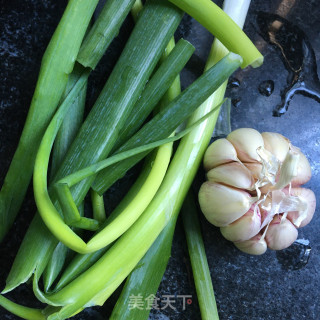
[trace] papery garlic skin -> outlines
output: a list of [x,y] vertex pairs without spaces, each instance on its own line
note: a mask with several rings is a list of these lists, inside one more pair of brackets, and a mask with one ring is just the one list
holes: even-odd
[[291,188],[290,193],[291,195],[299,197],[307,203],[308,203],[307,211],[306,216],[301,222],[298,226],[296,223],[303,212],[295,211],[288,212],[287,217],[287,219],[291,221],[297,228],[300,228],[306,226],[312,219],[315,211],[316,205],[316,197],[314,193],[311,189],[303,188]]
[[297,229],[306,225],[310,222],[315,211],[316,201],[315,195],[311,190],[299,187],[311,179],[311,168],[306,156],[285,137],[278,133],[266,132],[260,134],[257,130],[248,128],[241,128],[230,133],[226,139],[216,140],[208,149],[204,157],[204,164],[208,181],[203,184],[199,191],[199,201],[201,209],[208,221],[220,228],[222,235],[227,239],[233,242],[241,251],[254,255],[263,254],[269,248],[273,250],[280,250],[289,246],[297,239],[298,233]]
[[280,162],[283,162],[285,159],[290,146],[290,141],[282,135],[278,133],[272,132],[263,132],[261,134],[264,141],[264,145],[265,149],[272,153]]
[[262,168],[262,164],[258,162],[253,162],[249,163],[244,163],[244,164],[248,169],[250,171],[253,178],[253,179],[258,180],[261,174]]

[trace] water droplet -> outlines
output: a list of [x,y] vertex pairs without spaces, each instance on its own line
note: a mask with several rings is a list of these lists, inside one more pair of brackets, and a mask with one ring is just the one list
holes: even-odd
[[257,23],[259,27],[261,35],[265,40],[274,46],[279,49],[285,68],[288,70],[289,74],[287,81],[287,85],[281,92],[281,104],[275,107],[273,114],[275,116],[280,116],[287,111],[291,100],[296,93],[303,94],[310,97],[320,102],[320,83],[317,71],[316,57],[313,49],[305,33],[297,26],[285,19],[277,15],[264,12],[259,12],[257,16]]
[[231,77],[228,82],[227,88],[229,89],[238,88],[240,86],[240,82],[237,78]]
[[279,262],[285,270],[297,270],[301,269],[306,266],[309,260],[311,252],[311,248],[309,240],[303,239],[297,239],[291,246],[286,249],[278,251],[277,251],[276,255]]
[[274,82],[271,80],[265,80],[260,83],[258,89],[260,93],[261,94],[268,97],[273,93],[274,89]]
[[237,108],[241,105],[241,98],[239,97],[235,97],[237,98],[233,98],[231,101],[233,106]]

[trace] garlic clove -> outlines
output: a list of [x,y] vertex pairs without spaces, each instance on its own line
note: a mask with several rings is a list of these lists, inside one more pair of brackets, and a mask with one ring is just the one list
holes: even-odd
[[259,234],[248,240],[239,242],[234,242],[234,245],[240,250],[245,253],[251,254],[254,255],[261,255],[265,253],[267,249],[267,244],[265,240],[260,233]]
[[223,138],[215,141],[208,147],[204,155],[203,166],[204,164],[204,169],[207,171],[213,168],[222,164],[229,163],[235,161],[239,161],[237,157],[237,153],[235,149],[231,143],[227,140],[227,139]]
[[251,174],[255,180],[258,180],[260,177],[262,170],[262,164],[258,162],[253,162],[249,163],[244,163],[244,165],[248,168],[251,173]]
[[245,166],[238,162],[231,162],[233,163],[224,164],[210,170],[207,174],[207,178],[209,181],[226,184],[227,185],[238,188],[252,190],[254,187],[254,180],[249,170]]
[[258,206],[253,205],[245,214],[234,222],[224,227],[221,227],[220,230],[222,234],[226,239],[234,242],[237,241],[244,241],[250,239],[259,233],[261,225],[261,218],[260,211]]
[[280,250],[284,249],[288,247],[297,239],[298,233],[297,229],[295,227],[288,219],[284,218],[280,215],[276,215],[271,222],[268,227],[265,237],[268,247],[273,250]]
[[300,228],[303,227],[309,223],[312,219],[315,211],[316,205],[316,198],[314,193],[312,190],[305,188],[291,188],[290,193],[290,195],[298,197],[303,201],[306,203],[306,212],[302,209],[299,211],[294,211],[288,212],[287,217],[288,220],[292,222],[295,226]]
[[272,153],[280,162],[283,162],[285,159],[290,146],[290,142],[287,138],[282,135],[278,133],[272,132],[265,132],[261,133],[262,136],[264,141],[264,145],[265,149]]
[[311,167],[309,162],[305,155],[298,149],[299,159],[297,170],[297,175],[291,180],[292,186],[299,186],[308,182],[311,178]]
[[225,226],[233,222],[239,218],[248,211],[252,204],[253,200],[250,195],[250,194],[242,190],[234,188],[213,182],[208,181],[203,183],[199,191],[199,195],[198,195],[200,207],[203,213],[208,221],[216,226],[220,227]]
[[228,141],[230,141],[235,148],[237,152],[237,156],[241,161],[246,162],[253,162],[260,161],[260,158],[257,152],[257,149],[264,146],[264,142],[262,137],[260,133],[256,130],[251,128],[241,128],[231,132],[227,137]]

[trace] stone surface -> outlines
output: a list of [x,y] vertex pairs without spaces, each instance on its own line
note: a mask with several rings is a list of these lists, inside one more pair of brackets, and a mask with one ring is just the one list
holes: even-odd
[[[212,279],[221,320],[265,320],[282,319],[299,320],[303,319],[314,320],[319,319],[320,309],[320,254],[319,209],[317,209],[314,219],[309,225],[299,230],[299,239],[306,239],[310,241],[311,251],[308,263],[296,270],[294,266],[299,250],[289,250],[282,252],[267,251],[263,256],[256,257],[241,253],[229,242],[224,239],[218,229],[201,218],[203,233]],[[307,36],[315,52],[320,74],[320,28],[319,15],[320,11],[317,1],[284,1],[274,0],[268,1],[254,0],[251,6],[245,28],[246,32],[265,56],[265,64],[258,69],[248,68],[242,71],[237,71],[234,77],[239,80],[240,86],[230,86],[227,96],[240,101],[231,111],[232,129],[243,127],[251,127],[261,131],[276,131],[286,136],[306,154],[312,166],[313,176],[307,186],[315,191],[318,200],[320,180],[320,137],[318,121],[320,114],[320,104],[311,98],[301,95],[295,95],[286,114],[281,117],[273,117],[272,110],[280,101],[280,94],[286,84],[288,73],[282,61],[280,51],[264,41],[259,32],[256,22],[256,11],[276,13],[301,28]],[[22,6],[19,0],[0,0],[0,73],[1,77],[0,92],[0,181],[3,180],[18,141],[32,96],[40,65],[41,57],[67,2],[63,0],[27,0]],[[172,256],[157,295],[160,298],[166,295],[192,295],[192,303],[183,310],[181,304],[177,304],[177,309],[152,310],[150,320],[165,319],[176,320],[189,319],[196,320],[201,319],[192,278],[192,274],[180,219],[177,228],[172,251]],[[191,41],[196,47],[195,53],[182,75],[183,79],[182,83],[185,87],[201,74],[213,37],[190,17],[186,16],[177,33],[177,37],[182,36]],[[4,282],[34,210],[32,192],[30,191],[18,218],[10,234],[0,246],[0,282],[2,290]],[[124,44],[132,23],[128,20],[92,77],[88,101],[88,106],[94,101]],[[102,307],[91,308],[73,318],[77,319],[107,319],[116,298],[116,294]],[[23,286],[9,296],[17,302],[31,306],[41,306],[34,300],[29,286]],[[274,80],[274,92],[268,97],[260,94],[258,88],[260,83],[266,80]],[[0,308],[0,319],[19,319]]]

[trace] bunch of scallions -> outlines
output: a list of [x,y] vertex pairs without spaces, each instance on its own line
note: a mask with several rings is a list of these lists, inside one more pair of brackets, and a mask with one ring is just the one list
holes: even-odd
[[[150,310],[128,309],[128,299],[135,289],[144,295],[155,294],[168,262],[175,222],[210,139],[224,95],[228,77],[238,68],[258,67],[264,59],[242,30],[250,0],[226,0],[222,10],[210,0],[149,0],[144,4],[135,0],[107,0],[95,23],[89,24],[99,0],[70,0],[43,57],[40,73],[23,132],[0,193],[0,239],[4,237],[12,225],[21,205],[32,176],[34,195],[38,211],[33,219],[16,256],[0,298],[0,305],[23,319],[67,319],[87,307],[103,304],[121,284],[127,278],[125,285],[110,319],[147,319]],[[195,279],[202,319],[218,319],[210,276],[191,195],[183,210],[184,222]],[[203,74],[181,93],[179,75],[195,49],[191,44],[181,38],[176,44],[173,37],[185,11],[216,36]],[[83,119],[88,77],[106,51],[125,19],[130,13],[134,16],[135,26],[112,72],[87,117]],[[103,195],[112,185],[141,160],[144,161],[139,177],[114,211],[107,217],[105,213]],[[3,295],[29,280],[38,299],[47,306],[40,310],[18,305]],[[91,197],[92,211],[84,210],[84,200],[89,193]],[[182,123],[186,123],[184,130],[175,132]],[[176,140],[177,147],[173,151],[173,144]]]

